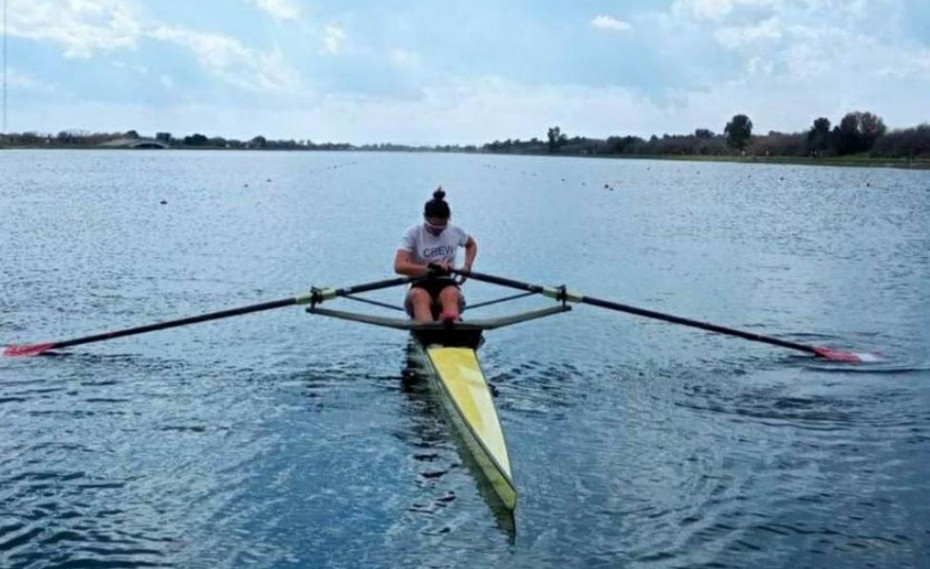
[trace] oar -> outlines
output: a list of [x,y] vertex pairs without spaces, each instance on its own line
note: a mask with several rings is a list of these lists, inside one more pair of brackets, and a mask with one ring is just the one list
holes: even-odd
[[26,345],[9,345],[3,352],[3,356],[36,356],[49,350],[64,348],[89,343],[102,341],[176,327],[295,305],[317,303],[338,297],[367,292],[406,284],[414,279],[410,277],[401,277],[342,288],[315,289],[308,293],[283,299],[184,318],[61,341]]
[[730,328],[714,324],[681,317],[569,292],[562,287],[548,287],[526,283],[506,278],[466,270],[452,270],[451,272],[473,279],[529,292],[538,293],[548,297],[567,302],[586,304],[697,328],[708,331],[804,352],[833,361],[850,362],[876,361],[878,357],[873,354],[848,352],[820,346],[813,346]]

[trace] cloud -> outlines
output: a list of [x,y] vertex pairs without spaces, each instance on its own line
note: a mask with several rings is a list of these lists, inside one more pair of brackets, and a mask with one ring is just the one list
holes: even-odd
[[628,22],[622,21],[608,15],[599,15],[591,20],[590,24],[594,27],[603,30],[618,32],[626,32],[632,30],[632,26]]
[[781,38],[783,33],[778,18],[772,17],[760,23],[742,26],[728,26],[717,29],[714,33],[714,37],[718,43],[725,47],[732,48],[740,48],[768,40],[777,40]]
[[[276,50],[265,52],[244,47],[237,39],[217,33],[199,32],[178,26],[141,22],[129,0],[8,0],[8,34],[12,36],[61,45],[66,57],[90,59],[98,55],[137,48],[141,39],[149,38],[172,43],[189,48],[201,66],[228,83],[250,90],[271,91],[288,89],[297,83],[296,75],[287,64],[282,53]],[[262,9],[283,18],[297,17],[291,0],[255,0]],[[145,73],[149,66],[119,60],[111,62],[113,66]]]
[[118,61],[112,61],[111,64],[114,68],[130,70],[143,75],[150,73],[148,67],[142,65],[138,65],[122,61],[116,60]]
[[142,31],[131,4],[123,0],[72,1],[64,2],[53,0],[8,0],[8,35],[41,41],[50,41],[63,46],[66,57],[89,58],[97,53],[106,53],[127,48],[135,48]]
[[279,50],[264,52],[246,48],[237,40],[231,37],[219,34],[200,32],[179,27],[159,26],[149,33],[149,37],[183,46],[191,50],[202,67],[229,83],[248,90],[261,91],[277,91],[290,89],[297,84],[297,77],[294,71],[290,68]]
[[5,78],[8,86],[12,88],[20,88],[28,90],[42,90],[43,84],[37,81],[30,76],[15,69],[10,68],[7,71]]
[[[675,0],[672,5],[671,12],[676,15],[689,17],[699,21],[716,21],[728,16],[740,8],[774,7],[779,5],[780,0]],[[816,4],[819,0],[809,0],[808,4]]]
[[324,43],[323,54],[335,54],[339,53],[346,39],[346,34],[342,28],[332,25],[327,25],[325,28],[323,43]]
[[294,0],[249,0],[256,5],[256,7],[265,12],[278,21],[298,21],[300,14],[300,8]]
[[[930,91],[930,51],[912,0],[669,0],[640,11],[625,5],[623,18],[591,12],[576,26],[552,26],[565,8],[547,10],[508,3],[504,19],[500,7],[471,6],[458,12],[431,3],[368,8],[313,4],[313,14],[326,14],[318,23],[280,26],[269,20],[293,22],[311,9],[295,0],[239,0],[234,11],[225,3],[209,3],[187,11],[144,0],[9,0],[11,47],[29,56],[12,60],[22,75],[10,84],[26,128],[56,131],[77,121],[142,129],[144,121],[161,130],[190,131],[192,125],[228,136],[304,137],[311,132],[315,140],[481,143],[496,139],[545,137],[545,127],[559,124],[570,136],[683,133],[706,127],[718,132],[734,113],[747,112],[760,132],[803,130],[817,115],[836,119],[854,109],[879,113],[890,127],[906,127],[927,120],[925,93]],[[512,52],[504,21],[522,21],[520,36],[537,49]],[[635,46],[622,42],[607,53],[597,36],[640,32]],[[58,86],[54,97],[38,97],[46,85]],[[88,61],[60,63],[61,53]]]

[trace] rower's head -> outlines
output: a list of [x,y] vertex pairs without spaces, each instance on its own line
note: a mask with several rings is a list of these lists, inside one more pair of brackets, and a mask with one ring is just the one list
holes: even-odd
[[451,217],[451,210],[448,204],[444,199],[445,193],[440,186],[433,194],[433,198],[425,203],[424,210],[424,217],[426,229],[431,233],[435,235],[441,234],[446,228]]

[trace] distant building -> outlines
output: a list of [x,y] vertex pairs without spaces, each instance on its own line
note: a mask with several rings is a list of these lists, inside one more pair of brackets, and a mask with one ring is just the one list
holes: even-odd
[[165,143],[170,143],[171,139],[171,133],[165,132],[157,132],[156,135],[155,139],[159,141],[161,141]]

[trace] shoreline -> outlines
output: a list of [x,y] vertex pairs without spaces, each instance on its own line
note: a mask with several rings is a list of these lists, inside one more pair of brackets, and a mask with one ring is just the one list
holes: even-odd
[[244,151],[263,152],[329,152],[388,153],[401,152],[414,153],[459,154],[497,156],[518,156],[603,159],[669,161],[698,162],[725,162],[755,164],[844,167],[865,167],[919,170],[930,170],[930,158],[884,158],[856,156],[826,157],[819,158],[791,156],[737,156],[715,155],[678,155],[566,154],[468,151],[464,150],[444,150],[428,148],[408,148],[384,149],[350,148],[332,149],[264,148],[175,147],[163,149],[73,145],[44,145],[40,146],[0,146],[0,153],[4,150],[91,150],[118,151],[221,151],[240,152]]

